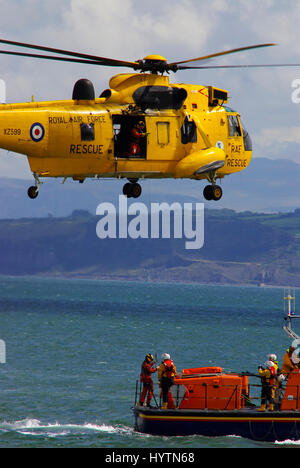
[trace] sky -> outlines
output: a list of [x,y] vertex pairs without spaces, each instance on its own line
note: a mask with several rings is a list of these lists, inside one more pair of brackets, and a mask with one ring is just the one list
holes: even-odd
[[[234,54],[211,61],[208,65],[291,63],[299,63],[299,67],[228,70],[205,70],[182,71],[170,75],[170,81],[216,86],[229,91],[230,106],[239,112],[253,140],[253,157],[266,157],[272,159],[290,159],[300,164],[300,2],[292,0],[152,0],[11,0],[0,0],[0,38],[38,44],[119,59],[132,61],[154,53],[162,55],[170,62],[183,60],[238,47],[262,43],[275,42],[276,46]],[[0,78],[6,82],[7,102],[19,102],[30,101],[33,95],[35,100],[70,99],[74,83],[80,78],[89,78],[94,84],[97,96],[108,87],[109,78],[116,73],[128,72],[128,69],[120,69],[73,64],[0,55]],[[26,158],[0,150],[0,177],[32,178]],[[0,45],[0,49],[19,50],[15,48]]]

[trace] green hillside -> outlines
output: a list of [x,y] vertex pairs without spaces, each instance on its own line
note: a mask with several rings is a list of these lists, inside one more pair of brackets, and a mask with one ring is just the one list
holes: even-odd
[[245,212],[237,213],[231,210],[205,210],[205,236],[203,249],[195,250],[185,250],[185,239],[99,239],[96,234],[96,226],[99,218],[84,211],[74,212],[72,216],[61,218],[27,218],[0,221],[0,275],[53,275],[58,276],[108,278],[160,281],[176,281],[233,284],[260,284],[300,286],[300,209],[290,213],[265,214]]

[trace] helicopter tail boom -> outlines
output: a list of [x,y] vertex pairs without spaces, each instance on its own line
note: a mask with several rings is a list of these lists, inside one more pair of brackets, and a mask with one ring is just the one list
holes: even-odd
[[30,153],[34,155],[43,156],[47,147],[48,139],[48,118],[47,113],[40,109],[38,116],[33,114],[30,104],[18,105],[4,105],[0,105],[0,148],[26,155]]

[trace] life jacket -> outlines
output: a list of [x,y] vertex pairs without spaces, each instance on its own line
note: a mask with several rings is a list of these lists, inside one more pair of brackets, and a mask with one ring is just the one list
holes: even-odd
[[141,138],[143,135],[144,134],[137,129],[138,128],[133,128],[131,132],[133,138],[135,142],[139,142]]
[[269,369],[271,374],[270,383],[272,385],[274,384],[277,371],[278,370],[274,367],[273,367]]
[[168,359],[163,362],[164,366],[164,374],[163,376],[168,378],[172,378],[174,375],[174,364],[172,360]]
[[[263,384],[272,385],[270,386],[274,385],[275,381],[276,371],[274,367],[270,368],[267,368],[263,373],[262,378]],[[267,370],[269,373],[268,375],[266,372]]]

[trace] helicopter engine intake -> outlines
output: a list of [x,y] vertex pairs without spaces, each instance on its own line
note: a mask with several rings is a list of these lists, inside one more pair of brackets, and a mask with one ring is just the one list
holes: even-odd
[[90,80],[86,79],[79,79],[75,84],[73,90],[72,99],[75,100],[90,100],[94,101],[95,99],[95,95],[94,86],[92,82]]

